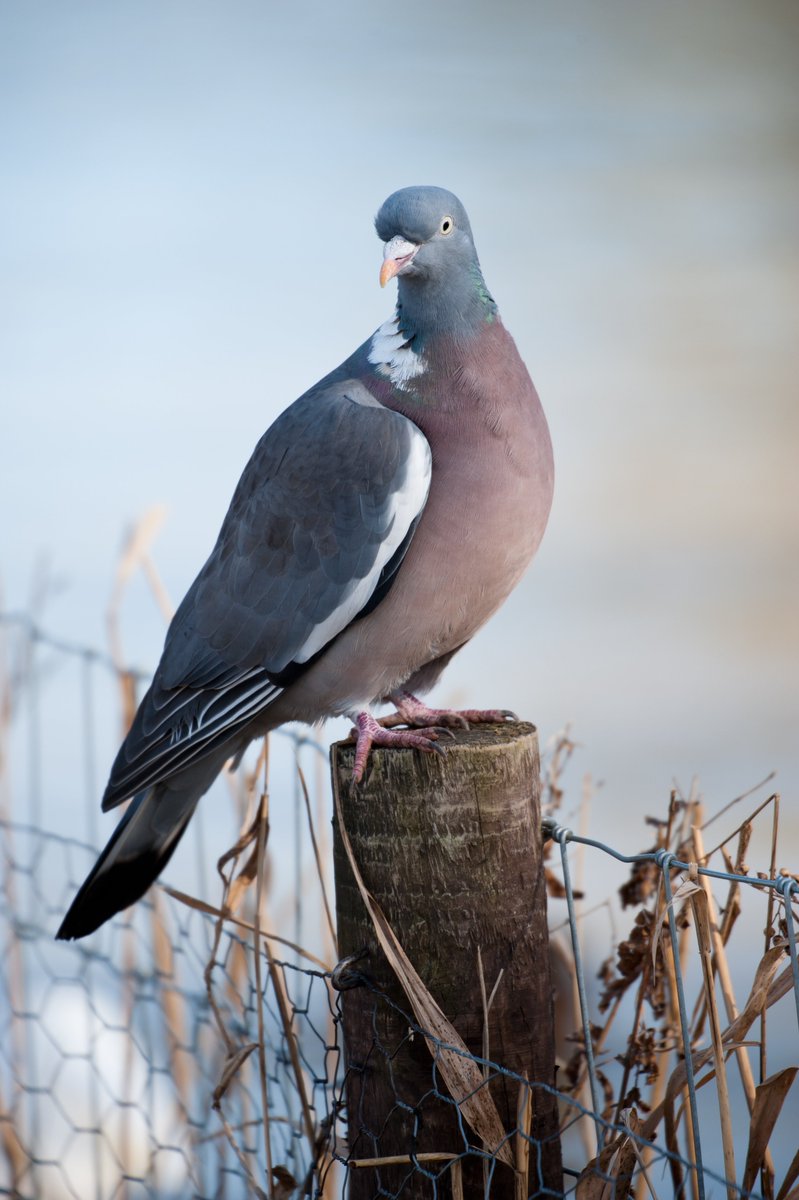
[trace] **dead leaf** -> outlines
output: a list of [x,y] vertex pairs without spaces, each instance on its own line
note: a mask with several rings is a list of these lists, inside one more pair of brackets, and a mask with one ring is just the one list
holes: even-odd
[[272,1175],[274,1182],[273,1195],[275,1200],[287,1200],[299,1186],[297,1181],[288,1169],[282,1165],[275,1165],[272,1170]]
[[226,900],[226,906],[232,914],[237,911],[247,891],[257,876],[259,853],[257,844],[253,849],[245,864],[230,886]]
[[[785,1177],[777,1195],[776,1200],[789,1200],[788,1192],[792,1185],[799,1177],[799,1151],[798,1149],[789,1167]],[[791,1192],[792,1197],[795,1192]]]
[[656,892],[660,877],[660,869],[657,864],[649,860],[632,864],[629,880],[618,889],[622,907],[638,907],[646,903],[652,895]]
[[217,1108],[230,1086],[235,1076],[249,1057],[258,1047],[258,1043],[253,1042],[245,1045],[230,1054],[225,1061],[219,1081],[213,1093],[212,1100],[213,1107]]
[[547,894],[554,899],[564,899],[567,895],[567,891],[561,879],[549,868],[545,868],[545,876],[547,888]]
[[742,1188],[745,1193],[751,1190],[763,1162],[764,1155],[769,1144],[772,1132],[783,1106],[785,1099],[799,1068],[789,1067],[772,1075],[756,1088],[754,1109],[751,1116],[749,1142],[743,1179]]
[[637,1161],[634,1139],[629,1136],[623,1135],[604,1147],[599,1156],[591,1161],[584,1169],[579,1178],[576,1190],[576,1200],[624,1200],[630,1193],[633,1174]]

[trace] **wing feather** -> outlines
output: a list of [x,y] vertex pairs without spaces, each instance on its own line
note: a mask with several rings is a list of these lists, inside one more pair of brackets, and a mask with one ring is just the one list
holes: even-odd
[[431,452],[424,435],[411,421],[377,403],[361,382],[350,380],[310,391],[281,415],[260,441],[240,481],[212,553],[172,621],[159,667],[114,765],[103,804],[107,808],[160,781],[231,739],[282,692],[349,624],[378,604],[393,582],[427,500],[431,474]]

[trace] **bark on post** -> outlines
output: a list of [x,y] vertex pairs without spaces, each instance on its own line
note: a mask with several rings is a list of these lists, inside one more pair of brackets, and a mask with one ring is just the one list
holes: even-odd
[[[554,1041],[540,817],[539,753],[535,727],[525,723],[476,727],[446,741],[446,757],[395,749],[372,751],[366,781],[352,788],[353,743],[339,742],[331,751],[333,781],[340,798],[343,820],[365,883],[377,901],[422,980],[473,1053],[483,1055],[484,1012],[478,958],[479,948],[487,994],[503,971],[488,1018],[488,1058],[534,1082],[554,1085]],[[359,1159],[430,1153],[463,1153],[465,1135],[472,1146],[480,1143],[452,1106],[435,1095],[433,1061],[422,1037],[409,1038],[407,1022],[365,986],[342,993],[351,1156]],[[342,958],[368,947],[362,970],[407,1013],[411,1008],[378,944],[336,829],[335,864],[339,948]],[[527,1195],[562,1190],[557,1103],[548,1092],[534,1088],[531,1135],[542,1146],[530,1149]],[[409,1164],[359,1168],[350,1172],[349,1195],[354,1200],[402,1190],[402,1197],[433,1197],[433,1182]],[[506,1130],[517,1128],[518,1086],[499,1076],[490,1087]],[[491,1185],[491,1197],[517,1197],[515,1172],[497,1162]],[[464,1164],[464,1196],[484,1195],[483,1165],[475,1158]],[[452,1194],[446,1161],[425,1161],[424,1169],[439,1175],[437,1196]],[[435,1077],[438,1092],[447,1091],[439,1074]]]

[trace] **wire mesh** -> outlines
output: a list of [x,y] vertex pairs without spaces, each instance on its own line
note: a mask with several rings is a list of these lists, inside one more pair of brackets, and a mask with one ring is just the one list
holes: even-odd
[[[51,939],[69,900],[94,860],[89,842],[43,829],[41,704],[47,678],[20,669],[44,646],[54,662],[77,657],[82,667],[77,689],[87,789],[92,793],[98,755],[92,732],[98,671],[115,675],[118,667],[93,652],[50,639],[28,620],[17,626],[24,640],[6,677],[3,735],[4,809],[9,813],[8,730],[15,720],[26,724],[29,822],[0,817],[2,972],[0,976],[0,1194],[24,1198],[174,1196],[339,1195],[356,1175],[369,1194],[387,1196],[530,1195],[578,1195],[581,1200],[629,1195],[766,1196],[749,1167],[753,1119],[740,1100],[734,1116],[739,1160],[736,1178],[725,1175],[715,1089],[719,1068],[701,1008],[709,999],[686,952],[686,933],[703,879],[727,889],[726,914],[734,888],[765,910],[768,949],[747,975],[748,999],[720,1032],[723,1059],[740,1061],[766,1013],[780,1013],[778,1065],[798,1059],[799,981],[794,912],[799,886],[791,875],[711,869],[664,847],[630,856],[547,817],[543,831],[558,850],[569,937],[568,970],[578,995],[577,1014],[561,1045],[557,1095],[566,1166],[560,1191],[545,1185],[543,1145],[530,1135],[530,1118],[545,1084],[532,1083],[492,1060],[469,1056],[482,1072],[485,1089],[513,1088],[518,1102],[504,1142],[518,1171],[510,1186],[501,1146],[485,1147],[442,1082],[442,1055],[463,1053],[433,1035],[372,984],[367,963],[338,965],[299,950],[308,928],[307,852],[300,847],[304,781],[295,789],[292,893],[284,904],[270,893],[269,908],[294,935],[291,953],[266,931],[266,913],[250,893],[236,920],[219,918],[219,886],[200,879],[202,902],[154,888],[149,898],[81,944],[57,944]],[[635,972],[604,973],[604,1000],[593,977],[596,955],[586,956],[568,849],[574,845],[630,868],[643,949]],[[395,1089],[390,1117],[407,1131],[406,1152],[388,1161],[382,1147],[387,1133],[362,1106],[347,1112],[353,1080],[381,1062],[389,1079],[399,1055],[427,1053],[430,1085],[418,1096]],[[366,1061],[348,1061],[341,1035],[341,987],[368,989],[373,1033]],[[657,1038],[641,1014],[659,1001],[647,990],[666,963],[673,970],[673,1023],[663,1022]],[[420,1150],[419,1133],[434,1105],[451,1108],[458,1135],[439,1151]],[[613,1047],[598,1008],[615,1013],[638,986],[638,1004]],[[662,1065],[660,1099],[647,1109],[641,1083],[656,1060]],[[788,1196],[796,1124],[792,1122],[777,1163]],[[760,1094],[770,1083],[760,1071]]]
[[[243,1196],[263,1169],[263,1113],[257,1050],[262,1036],[270,1118],[269,1135],[274,1163],[302,1181],[310,1167],[293,1055],[298,1054],[313,1127],[330,1123],[340,1053],[335,1032],[336,1016],[325,972],[283,960],[274,962],[290,1005],[293,1036],[284,1030],[274,983],[269,977],[258,994],[254,982],[251,947],[231,928],[224,928],[217,943],[212,919],[158,892],[92,938],[74,945],[53,943],[53,932],[65,904],[95,857],[90,846],[3,820],[0,835],[5,884],[0,916],[5,964],[0,1001],[1,1191],[20,1197],[175,1195]],[[16,901],[24,888],[34,903],[26,915]]]

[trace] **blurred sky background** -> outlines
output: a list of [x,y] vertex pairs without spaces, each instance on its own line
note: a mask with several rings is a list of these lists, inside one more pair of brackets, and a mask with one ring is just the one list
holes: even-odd
[[[352,0],[328,4],[8,0],[0,8],[0,125],[2,581],[4,608],[25,611],[43,555],[56,582],[39,619],[54,635],[99,647],[123,531],[156,503],[168,512],[152,553],[175,604],[209,553],[235,484],[256,440],[281,409],[342,359],[391,313],[394,297],[377,286],[381,249],[370,223],[384,196],[404,184],[436,183],[456,191],[468,208],[486,278],[542,396],[556,448],[557,490],[550,526],[534,567],[501,613],[453,663],[435,694],[437,701],[511,707],[538,724],[544,740],[571,721],[582,771],[604,784],[594,803],[593,830],[630,853],[644,846],[643,813],[662,811],[675,778],[686,790],[696,775],[712,809],[774,770],[790,811],[799,787],[797,660],[799,645],[799,489],[797,485],[797,339],[799,324],[799,7],[792,2],[530,2],[385,4]],[[48,756],[40,765],[45,820],[59,830],[74,824],[68,691],[47,722]],[[164,624],[145,582],[135,579],[125,598],[122,627],[127,658],[150,670],[160,655]],[[116,747],[115,715],[97,761],[98,793]]]

